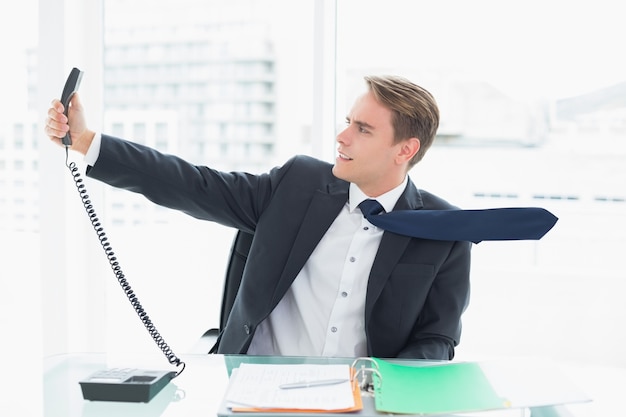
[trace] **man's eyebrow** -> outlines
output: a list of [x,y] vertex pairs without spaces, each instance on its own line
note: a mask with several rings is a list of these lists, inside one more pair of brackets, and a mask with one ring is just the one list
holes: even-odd
[[375,127],[365,122],[357,120],[353,120],[348,116],[346,116],[346,120],[348,123],[352,123],[356,124],[361,127],[363,127],[370,130],[375,130]]

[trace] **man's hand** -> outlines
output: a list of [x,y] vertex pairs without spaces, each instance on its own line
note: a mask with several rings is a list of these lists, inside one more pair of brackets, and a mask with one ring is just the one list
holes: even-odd
[[53,142],[62,145],[61,140],[69,130],[72,144],[69,148],[85,155],[96,133],[87,129],[83,107],[77,92],[72,98],[69,105],[68,119],[64,114],[64,108],[62,103],[57,99],[53,100],[47,114],[45,128],[45,132]]

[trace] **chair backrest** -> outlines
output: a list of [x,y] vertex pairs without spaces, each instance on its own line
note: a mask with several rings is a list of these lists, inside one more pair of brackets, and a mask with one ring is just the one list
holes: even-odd
[[243,272],[254,235],[246,232],[238,231],[235,236],[233,241],[225,275],[222,302],[220,314],[220,331],[224,329],[230,313],[241,282]]

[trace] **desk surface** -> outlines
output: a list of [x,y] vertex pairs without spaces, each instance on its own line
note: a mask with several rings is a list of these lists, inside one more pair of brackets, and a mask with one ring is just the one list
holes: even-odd
[[[49,357],[44,360],[43,406],[45,417],[99,417],[110,416],[123,417],[127,416],[140,417],[173,416],[180,417],[203,416],[216,416],[226,390],[230,370],[242,362],[267,363],[351,363],[352,359],[344,358],[279,358],[221,355],[186,355],[181,358],[186,362],[186,369],[166,387],[149,403],[92,402],[83,400],[78,381],[97,371],[108,368],[171,369],[166,361],[160,356],[130,356],[95,354],[71,354]],[[473,413],[472,416],[512,416],[529,415],[533,417],[570,417],[570,413],[565,406],[535,408],[525,413],[518,410],[512,410],[507,414],[495,414],[495,412]],[[358,415],[376,415],[371,399],[364,398],[364,409]]]

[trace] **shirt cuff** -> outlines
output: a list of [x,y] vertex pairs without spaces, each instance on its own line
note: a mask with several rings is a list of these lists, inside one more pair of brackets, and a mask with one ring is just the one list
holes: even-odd
[[99,156],[101,144],[101,140],[102,136],[101,133],[96,133],[91,144],[86,153],[84,159],[87,165],[91,166],[95,165],[96,162]]

